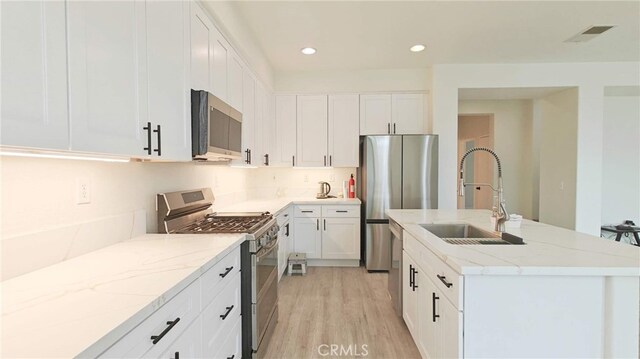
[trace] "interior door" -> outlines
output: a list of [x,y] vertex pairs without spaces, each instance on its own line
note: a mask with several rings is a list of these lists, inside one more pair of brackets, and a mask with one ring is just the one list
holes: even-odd
[[61,1],[1,1],[0,5],[1,19],[1,97],[1,145],[56,149],[68,149],[69,145],[67,99],[67,57],[65,3]]
[[[473,171],[475,183],[488,183],[493,185],[494,181],[494,160],[492,156],[485,152],[478,151],[473,154],[475,163]],[[493,205],[493,192],[491,188],[486,186],[480,186],[478,187],[473,187],[474,200],[474,204],[473,208],[478,209],[491,209]],[[479,147],[494,148],[490,136],[482,136],[477,139],[477,146]]]
[[297,119],[296,123],[297,129],[297,160],[296,165],[304,167],[324,167],[328,166],[327,138],[328,134],[327,121],[328,112],[326,95],[305,96],[297,96]]

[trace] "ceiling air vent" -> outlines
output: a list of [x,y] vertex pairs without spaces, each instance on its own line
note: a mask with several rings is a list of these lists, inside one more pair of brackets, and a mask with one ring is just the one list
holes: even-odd
[[601,34],[609,30],[615,26],[608,25],[595,25],[597,26],[592,26],[568,39],[564,42],[584,42],[589,41]]

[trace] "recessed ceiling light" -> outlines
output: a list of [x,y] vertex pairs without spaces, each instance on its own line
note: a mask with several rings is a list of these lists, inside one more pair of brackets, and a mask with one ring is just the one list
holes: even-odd
[[306,47],[301,49],[301,52],[306,55],[311,55],[315,54],[317,50],[314,48],[310,47]]
[[420,44],[419,44],[412,46],[410,49],[410,51],[415,52],[420,52],[424,50],[425,50],[425,46]]

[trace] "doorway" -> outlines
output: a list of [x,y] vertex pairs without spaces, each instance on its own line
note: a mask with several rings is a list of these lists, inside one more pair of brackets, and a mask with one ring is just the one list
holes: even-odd
[[[494,118],[493,114],[466,114],[458,116],[458,167],[465,152],[474,147],[485,147],[494,150]],[[486,153],[480,152],[475,152],[466,158],[464,166],[464,177],[465,183],[487,183],[495,186],[494,162],[493,158]],[[458,208],[463,209],[491,209],[493,205],[493,199],[494,195],[492,189],[486,186],[467,186],[465,189],[465,197],[458,197]]]

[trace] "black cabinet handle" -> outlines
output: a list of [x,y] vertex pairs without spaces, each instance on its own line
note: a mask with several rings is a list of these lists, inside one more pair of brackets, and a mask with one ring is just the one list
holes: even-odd
[[328,156],[324,155],[324,165],[326,168],[327,164],[327,157]]
[[348,211],[346,210],[336,210],[336,213],[348,213]]
[[319,232],[319,219],[317,219],[317,229]]
[[290,234],[290,227],[289,223],[285,226],[286,228],[286,236],[288,237]]
[[412,289],[413,287],[413,270],[414,270],[411,264],[410,263],[409,269],[410,273],[409,274],[409,285]]
[[174,357],[173,359],[179,359],[179,352],[175,352]]
[[413,286],[412,288],[414,292],[418,286],[416,282],[416,275],[418,272],[414,267],[413,272]]
[[154,149],[154,152],[157,152],[157,156],[161,156],[161,125],[157,125],[157,126],[156,130],[153,130],[154,133],[157,133],[157,141],[158,145],[156,149]]
[[226,266],[225,271],[224,273],[220,273],[219,276],[223,278],[227,276],[231,271],[234,267],[232,265],[231,267],[227,267]]
[[226,318],[230,313],[233,310],[234,306],[233,304],[232,306],[228,307],[226,307],[226,312],[224,314],[220,315],[220,318],[223,320],[227,319]]
[[435,293],[432,293],[432,318],[433,322],[436,322],[436,318],[440,318],[439,314],[436,314],[436,302],[439,298],[440,299]]
[[229,357],[226,358],[228,359],[234,359],[235,358],[235,354]]
[[301,213],[313,213],[313,211],[311,210],[302,210]]
[[248,149],[245,150],[246,156],[245,163],[250,164],[250,150]]
[[388,134],[391,134],[391,130],[390,123],[388,123]]
[[295,156],[292,156],[292,166],[295,166]]
[[143,130],[147,131],[147,146],[142,149],[145,151],[147,151],[147,155],[151,155],[152,151],[151,144],[151,122],[147,122],[147,125],[143,127]]
[[265,161],[264,162],[265,166],[269,166],[269,154],[265,154],[264,157],[265,157]]
[[446,277],[442,275],[437,275],[437,278],[448,288],[450,288],[454,284],[446,281]]
[[158,335],[151,336],[152,343],[155,345],[157,343],[180,321],[179,317],[172,321],[167,321],[166,323],[168,326]]
[[324,231],[326,231],[326,219],[323,219]]
[[396,125],[394,122],[393,127],[393,133],[396,134]]
[[329,166],[332,166],[332,155],[329,155]]

